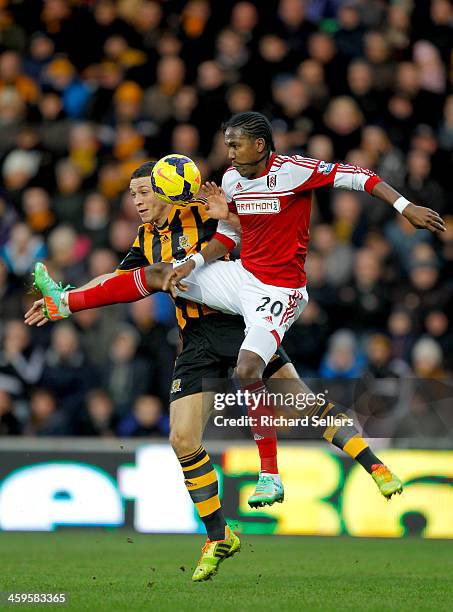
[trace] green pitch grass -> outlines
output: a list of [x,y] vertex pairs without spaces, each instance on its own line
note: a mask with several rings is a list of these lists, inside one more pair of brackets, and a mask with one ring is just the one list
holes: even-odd
[[[38,607],[59,608],[63,610],[115,611],[140,610],[197,612],[301,610],[314,611],[373,611],[380,612],[436,610],[452,610],[453,594],[453,543],[446,541],[425,541],[417,539],[391,540],[255,536],[242,536],[243,549],[237,556],[224,562],[218,575],[210,582],[195,584],[191,583],[191,574],[203,541],[202,536],[169,536],[139,535],[125,531],[69,530],[46,534],[0,533],[0,591],[25,592],[67,592],[70,602],[64,606],[53,604]],[[7,609],[3,600],[0,609]],[[24,607],[9,605],[9,609]]]

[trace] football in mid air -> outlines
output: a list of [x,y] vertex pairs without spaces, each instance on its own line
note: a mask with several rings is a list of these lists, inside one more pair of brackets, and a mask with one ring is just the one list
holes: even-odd
[[201,183],[201,174],[196,164],[189,158],[183,155],[177,154],[170,154],[157,161],[152,171],[151,180],[152,186],[155,193],[159,198],[168,203],[181,203],[186,202],[193,198],[199,191]]

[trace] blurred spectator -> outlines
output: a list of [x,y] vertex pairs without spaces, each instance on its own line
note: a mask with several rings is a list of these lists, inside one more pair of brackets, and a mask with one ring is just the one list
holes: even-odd
[[22,277],[31,272],[33,264],[36,260],[45,258],[46,254],[46,249],[44,241],[38,236],[33,235],[28,225],[24,223],[18,223],[12,229],[10,238],[0,250],[0,256],[4,261],[10,273],[18,277]]
[[364,37],[364,52],[365,58],[372,67],[374,75],[376,87],[379,91],[385,93],[389,91],[393,84],[394,78],[395,64],[391,57],[391,51],[388,39],[383,32],[372,30],[366,33]]
[[412,364],[415,375],[421,378],[427,379],[429,378],[440,379],[445,377],[445,372],[443,368],[443,354],[440,345],[433,339],[429,337],[421,337],[415,344],[412,351]]
[[330,93],[335,96],[345,92],[347,62],[338,50],[332,37],[325,33],[319,31],[312,34],[308,40],[308,52],[310,57],[321,64],[324,74],[326,83],[328,83]]
[[407,168],[408,172],[406,180],[407,185],[405,189],[406,195],[410,200],[421,205],[434,206],[439,213],[443,213],[445,204],[443,191],[440,185],[430,177],[431,173],[431,165],[429,157],[422,150],[414,150],[409,153],[407,161]]
[[173,97],[180,90],[184,83],[185,75],[185,66],[183,61],[177,57],[168,56],[161,59],[157,66],[157,79],[156,84],[149,88],[145,93],[143,104],[143,108],[146,115],[153,119],[158,123],[162,123],[171,116],[172,104]]
[[366,347],[367,363],[358,386],[357,401],[355,405],[367,436],[381,438],[392,437],[400,414],[408,398],[406,397],[407,387],[403,379],[410,371],[403,361],[392,360],[391,353],[391,344],[388,338],[382,334],[373,334],[368,338]]
[[391,342],[388,337],[382,334],[373,334],[368,338],[367,345],[367,365],[365,369],[365,375],[369,375],[375,378],[393,378],[408,375],[409,369],[402,359],[392,359],[392,347]]
[[60,93],[62,99],[64,112],[69,118],[78,118],[83,116],[90,96],[90,90],[87,85],[78,79],[76,73],[75,68],[67,58],[63,57],[57,57],[48,64],[45,70],[46,75],[45,79],[50,86],[55,90]]
[[417,230],[405,219],[403,215],[399,215],[389,222],[385,229],[385,234],[399,260],[399,264],[402,269],[407,271],[411,264],[411,260],[407,256],[416,245],[431,240],[431,234],[425,230]]
[[341,244],[337,239],[333,227],[326,224],[320,224],[314,228],[311,240],[312,244],[312,248],[319,252],[325,260],[326,280],[336,286],[341,285],[350,278],[352,266],[353,251],[349,244]]
[[23,198],[23,209],[26,223],[32,231],[43,234],[47,236],[50,230],[55,225],[55,216],[51,210],[49,194],[43,188],[37,187],[31,187],[24,191]]
[[360,108],[364,115],[367,121],[371,122],[375,120],[379,117],[380,109],[383,102],[382,95],[374,88],[374,76],[370,65],[362,59],[357,59],[349,64],[347,76],[348,80],[348,85],[351,91],[353,98]]
[[363,52],[363,43],[364,29],[361,23],[361,18],[357,4],[349,2],[340,5],[337,16],[339,27],[335,35],[336,44],[339,51],[349,58],[355,58],[361,56]]
[[327,135],[333,140],[334,144],[336,158],[343,159],[346,157],[348,151],[358,146],[360,142],[360,129],[363,123],[363,115],[353,98],[346,96],[331,99],[324,116],[324,121],[326,128]]
[[41,83],[43,79],[43,74],[46,68],[51,61],[54,53],[55,47],[52,38],[47,35],[43,32],[38,31],[31,36],[29,53],[24,62],[24,72],[34,80]]
[[56,175],[57,191],[54,196],[52,204],[59,223],[69,223],[75,226],[79,221],[82,210],[84,194],[81,192],[82,178],[80,171],[74,163],[68,159],[64,159],[59,161],[56,167]]
[[69,323],[61,323],[53,329],[50,346],[46,354],[45,363],[41,384],[58,397],[59,404],[63,407],[69,421],[73,421],[77,412],[83,405],[85,395],[94,385],[97,374],[96,370],[81,349],[79,343],[79,338],[73,326]]
[[84,202],[80,228],[81,232],[90,239],[91,248],[95,249],[109,246],[109,231],[111,219],[111,213],[108,200],[101,194],[94,192],[87,196]]
[[[373,160],[373,167],[380,177],[391,184],[396,188],[401,188],[404,183],[404,177],[405,169],[404,158],[400,150],[393,145],[382,127],[374,125],[368,125],[362,131],[361,148],[371,155]],[[381,206],[376,208],[385,210],[385,206]],[[373,216],[367,211],[368,216]],[[376,214],[372,218],[377,219]],[[372,209],[376,207],[370,207]]]
[[13,412],[13,406],[12,399],[9,393],[1,388],[0,389],[0,436],[7,435],[18,435],[22,433],[22,428],[20,423]]
[[364,358],[359,349],[353,333],[348,330],[340,329],[331,336],[328,343],[328,349],[322,360],[319,373],[322,378],[347,378],[345,379],[359,378],[362,373],[365,363]]
[[173,365],[176,358],[176,345],[179,341],[172,333],[173,329],[166,326],[162,318],[158,319],[158,305],[155,295],[149,298],[130,304],[129,311],[129,317],[139,335],[137,354],[153,365],[156,373],[150,381],[150,389],[153,394],[159,396],[165,403],[168,398],[168,392],[172,379]]
[[36,83],[22,71],[21,58],[17,52],[10,50],[6,50],[0,56],[0,92],[6,88],[10,88],[18,93],[21,100],[28,104],[36,102],[38,95],[38,89]]
[[414,321],[408,308],[398,307],[392,311],[388,320],[388,331],[390,335],[391,345],[391,351],[392,357],[403,360],[407,363],[409,361],[412,348],[416,338],[414,327]]
[[43,371],[44,361],[44,357],[42,347],[32,345],[30,330],[22,321],[17,319],[9,321],[5,324],[2,345],[2,349],[0,353],[0,376],[1,386],[16,398],[25,399],[29,386],[37,383],[40,379]]
[[42,388],[37,388],[32,393],[30,403],[30,414],[29,419],[24,428],[24,434],[30,436],[59,436],[66,435],[71,432],[67,427],[65,415],[61,412],[57,411],[57,405],[56,398],[53,393],[46,389]]
[[350,327],[356,331],[364,332],[368,330],[378,331],[384,329],[389,311],[388,291],[381,279],[382,273],[380,262],[369,249],[360,249],[355,256],[353,270],[353,280],[351,284],[346,284],[339,289],[339,307],[344,310],[344,322],[350,321]]
[[322,310],[318,304],[311,298],[304,311],[294,323],[285,336],[284,345],[286,350],[291,356],[292,361],[299,374],[303,377],[314,377],[317,375],[322,357],[326,349],[329,330],[328,320],[326,312]]
[[81,237],[68,225],[58,225],[50,234],[48,239],[49,253],[49,263],[54,273],[59,279],[63,278],[65,282],[69,283],[75,286],[79,285],[83,275],[84,264],[82,260],[86,255],[89,248],[89,244],[88,240]]
[[444,119],[440,129],[439,140],[440,145],[449,151],[453,151],[453,95],[450,95],[446,100],[444,108]]
[[356,192],[340,191],[340,190],[333,195],[333,203],[332,207],[334,216],[332,224],[337,238],[340,243],[353,245],[358,248],[363,244],[366,228],[365,218],[362,212],[361,202],[359,196]]
[[86,404],[82,413],[76,426],[76,431],[77,435],[90,436],[111,437],[115,435],[116,421],[117,420],[114,414],[113,404],[108,394],[103,389],[95,389],[88,394]]
[[241,70],[247,63],[250,57],[250,53],[244,43],[240,34],[230,29],[224,29],[218,36],[216,43],[216,54],[215,58],[217,63],[226,73],[228,82],[233,82],[237,81]]
[[425,333],[438,342],[445,357],[445,364],[450,373],[453,372],[453,334],[448,316],[445,312],[439,309],[433,309],[426,314],[424,321],[424,329]]
[[117,332],[112,341],[108,358],[102,365],[102,376],[103,388],[107,390],[114,403],[116,414],[122,416],[127,413],[137,397],[146,393],[152,382],[154,374],[154,364],[148,362],[141,357],[137,356],[137,352],[139,341],[139,335],[132,326],[124,324]]
[[124,417],[118,426],[117,432],[120,437],[135,437],[162,436],[168,434],[168,417],[163,415],[161,401],[157,397],[149,395],[141,395],[136,399],[132,410],[130,414]]
[[21,310],[22,301],[21,288],[11,280],[13,277],[9,276],[7,266],[3,259],[0,258],[0,328],[7,321],[17,317]]
[[68,143],[68,135],[71,123],[64,112],[61,97],[52,91],[42,93],[39,99],[37,109],[38,114],[39,112],[40,126],[39,133],[43,147],[53,154],[60,156],[66,152]]
[[309,20],[306,11],[305,3],[294,0],[280,0],[278,10],[278,22],[277,26],[282,38],[288,42],[292,52],[300,54],[305,52],[308,36],[316,30],[316,26]]

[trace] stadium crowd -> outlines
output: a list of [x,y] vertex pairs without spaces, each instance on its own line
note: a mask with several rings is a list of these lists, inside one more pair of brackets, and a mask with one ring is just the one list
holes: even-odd
[[232,113],[254,109],[265,113],[272,121],[278,153],[305,155],[327,161],[342,160],[372,169],[414,202],[431,206],[447,218],[448,231],[438,238],[425,231],[415,231],[404,218],[366,194],[340,191],[318,191],[311,229],[311,251],[307,262],[310,304],[285,338],[286,348],[301,375],[326,378],[397,377],[412,374],[421,378],[442,379],[453,371],[453,330],[448,316],[452,310],[453,220],[451,181],[453,173],[453,8],[450,1],[372,0],[161,1],[153,0],[0,0],[0,434],[133,436],[166,435],[168,392],[179,339],[171,303],[163,294],[133,304],[78,313],[66,322],[31,329],[24,326],[22,316],[33,298],[27,293],[34,261],[44,259],[56,280],[76,286],[116,268],[135,238],[138,219],[127,190],[130,174],[141,162],[173,151],[189,155],[198,163],[204,179],[220,180],[227,163],[220,125]]

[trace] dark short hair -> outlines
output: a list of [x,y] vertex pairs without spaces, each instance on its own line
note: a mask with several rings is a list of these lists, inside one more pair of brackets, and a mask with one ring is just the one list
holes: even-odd
[[145,177],[150,177],[151,175],[156,162],[151,161],[147,161],[142,164],[132,172],[131,179],[132,180],[133,179]]
[[275,151],[275,145],[273,140],[272,129],[270,122],[265,115],[257,112],[244,112],[233,115],[229,120],[223,123],[222,128],[224,134],[227,128],[240,128],[246,136],[256,139],[260,138],[264,139],[267,148],[272,151]]

